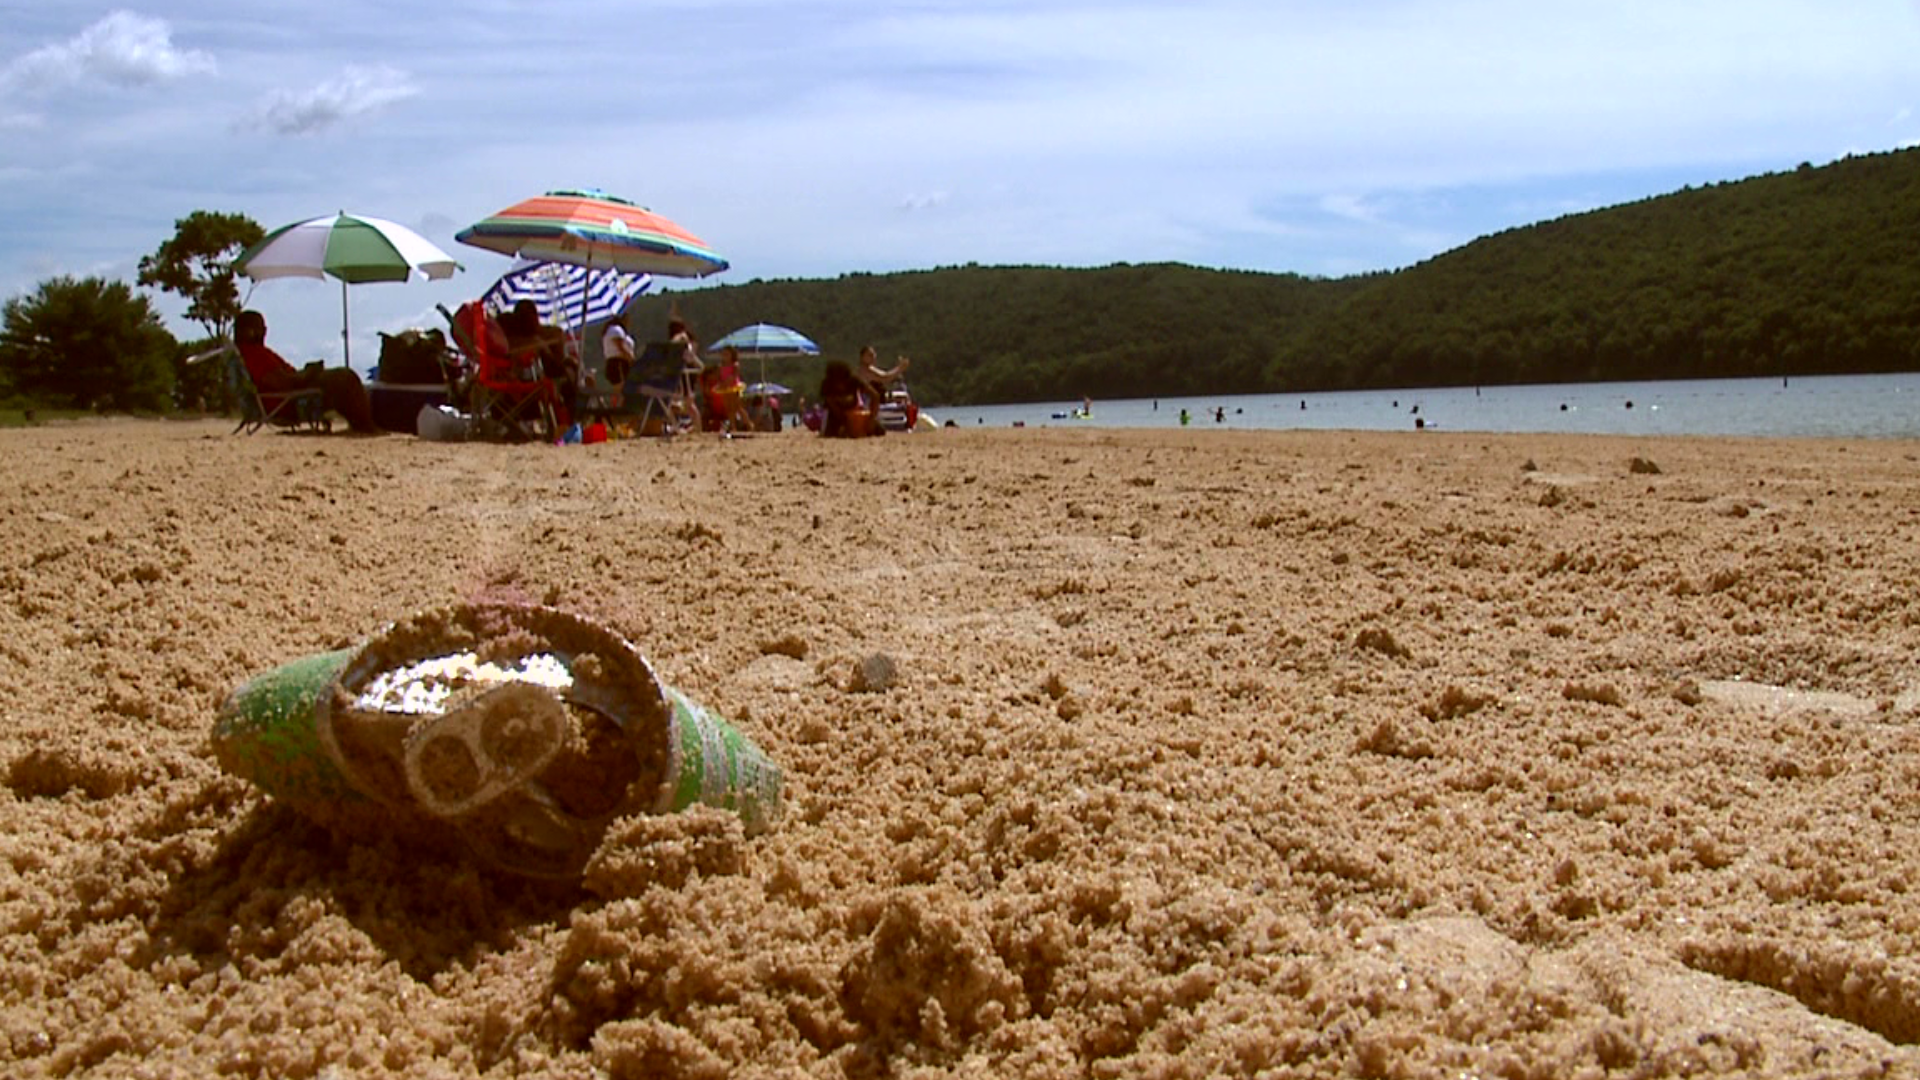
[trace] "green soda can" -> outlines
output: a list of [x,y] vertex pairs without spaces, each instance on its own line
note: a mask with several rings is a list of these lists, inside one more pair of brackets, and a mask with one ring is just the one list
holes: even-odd
[[461,606],[419,614],[394,623],[360,647],[301,658],[246,681],[226,700],[213,727],[213,749],[221,767],[330,829],[432,839],[455,836],[485,862],[539,878],[577,876],[614,820],[630,813],[671,813],[697,804],[732,810],[753,834],[769,828],[781,812],[782,771],[737,728],[659,680],[635,645],[587,619],[551,608],[494,604]]

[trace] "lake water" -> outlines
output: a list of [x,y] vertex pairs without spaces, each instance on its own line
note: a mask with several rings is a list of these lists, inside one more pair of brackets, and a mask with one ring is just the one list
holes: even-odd
[[1920,438],[1920,372],[1883,375],[1744,379],[1598,383],[1122,400],[1094,399],[1091,419],[1071,418],[1080,401],[1013,405],[926,407],[937,422],[967,426],[1179,427],[1181,410],[1187,410],[1190,429],[1415,430],[1417,422],[1441,431],[1592,434],[1798,437]]

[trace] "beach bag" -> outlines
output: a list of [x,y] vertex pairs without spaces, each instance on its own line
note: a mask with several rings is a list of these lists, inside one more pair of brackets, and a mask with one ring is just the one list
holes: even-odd
[[442,358],[446,351],[445,337],[437,330],[408,329],[397,334],[380,333],[382,344],[377,375],[378,381],[389,384],[409,385],[444,384],[446,379],[442,366]]
[[449,406],[423,405],[416,416],[416,433],[423,440],[439,442],[457,442],[466,440],[470,436],[471,423],[468,417]]

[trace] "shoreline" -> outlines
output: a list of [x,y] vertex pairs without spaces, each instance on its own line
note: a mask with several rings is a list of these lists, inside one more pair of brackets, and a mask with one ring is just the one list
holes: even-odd
[[1230,410],[1223,427],[1266,430],[1415,430],[1417,420],[1424,429],[1516,434],[1729,435],[1748,437],[1855,437],[1879,439],[1920,438],[1910,395],[1920,393],[1920,372],[1879,375],[1806,376],[1787,389],[1767,378],[1744,378],[1474,387],[1470,386],[1097,400],[1091,421],[1055,418],[1052,413],[1079,407],[1079,400],[1008,405],[928,408],[935,416],[962,418],[970,428],[978,418],[992,417],[994,427],[1021,420],[1029,426],[1086,425],[1175,429],[1181,407],[1190,408],[1192,429],[1217,427],[1211,412],[1219,405]]
[[[1353,437],[1480,438],[1503,440],[1598,440],[1666,442],[1848,443],[1897,448],[1904,445],[1920,447],[1920,435],[1836,434],[1789,435],[1594,431],[1501,431],[1438,426],[1411,427],[1411,417],[1406,427],[1265,427],[1194,421],[1190,426],[1117,424],[1109,426],[1081,419],[1018,426],[981,424],[938,427],[912,433],[890,433],[886,438],[926,441],[945,438],[1033,436],[1170,438],[1230,436],[1243,437],[1285,436],[1309,439]],[[193,433],[193,438],[226,438],[236,419],[218,416],[141,416],[113,414],[38,418],[29,424],[0,425],[0,438],[35,431],[73,430],[90,426],[151,426],[162,429],[204,428]],[[591,447],[473,442],[431,444],[440,446],[491,447],[507,450],[574,452],[604,450],[606,445],[665,445],[674,441],[651,436],[634,436]],[[322,441],[345,438],[345,428],[337,426],[333,433],[263,431],[253,434],[233,434],[233,439],[280,438]],[[735,441],[772,440],[823,441],[803,427],[790,427],[779,433],[760,432],[735,435]],[[376,445],[427,442],[405,432],[386,432],[366,440]],[[723,443],[716,433],[700,432],[689,435],[692,442]],[[864,445],[872,440],[823,440],[828,444]],[[1046,404],[981,407],[999,409],[1047,408]],[[927,409],[944,425],[951,407],[937,410]]]

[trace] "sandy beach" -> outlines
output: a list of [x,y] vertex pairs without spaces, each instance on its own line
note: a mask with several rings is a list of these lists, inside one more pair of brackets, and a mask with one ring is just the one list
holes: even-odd
[[[226,422],[101,421],[0,432],[0,1074],[23,1077],[1415,1077],[1920,1076],[1920,445],[1908,442],[1695,440],[1480,435],[970,429],[842,443],[796,434],[562,447],[435,444],[404,437],[228,436]],[[785,814],[761,836],[719,810],[622,819],[576,883],[540,883],[477,867],[458,849],[330,832],[219,769],[208,744],[216,708],[239,682],[287,660],[355,644],[402,615],[480,598],[552,605],[599,621],[640,645],[664,680],[727,717],[787,770]]]

